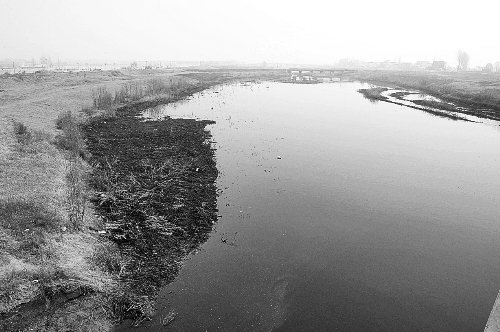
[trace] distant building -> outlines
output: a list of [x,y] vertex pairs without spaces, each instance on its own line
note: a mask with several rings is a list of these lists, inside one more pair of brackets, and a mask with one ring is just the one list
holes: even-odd
[[430,68],[429,68],[430,70],[441,71],[445,71],[446,69],[446,62],[444,61],[433,61],[433,62]]
[[500,62],[496,62],[494,66],[495,68],[495,72],[496,72],[500,73]]

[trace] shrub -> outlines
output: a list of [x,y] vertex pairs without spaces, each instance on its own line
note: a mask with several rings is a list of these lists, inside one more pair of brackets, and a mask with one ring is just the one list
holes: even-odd
[[22,123],[18,122],[14,122],[14,133],[17,139],[17,141],[23,145],[27,145],[31,143],[32,141],[32,136],[27,126]]
[[56,121],[57,128],[62,130],[62,134],[57,135],[55,141],[55,145],[59,148],[70,152],[72,156],[79,156],[83,158],[87,156],[85,145],[80,129],[80,124],[79,126],[78,120],[71,112],[67,112],[60,115]]
[[14,122],[14,133],[18,136],[25,136],[30,134],[30,133],[27,126],[20,122]]
[[156,78],[155,79],[151,79],[147,81],[146,82],[146,95],[149,96],[156,95],[167,92],[170,90],[170,86],[163,81],[163,80]]
[[113,104],[113,98],[110,92],[109,93],[105,87],[99,87],[98,89],[94,90],[92,94],[93,100],[93,104],[94,108],[106,110],[111,108]]
[[143,89],[142,85],[136,82],[130,82],[122,85],[120,91],[115,91],[114,104],[121,104],[125,103],[129,101],[133,101],[141,99],[145,95]]
[[20,122],[14,122],[14,133],[17,139],[18,143],[21,143],[20,149],[23,151],[32,153],[37,152],[38,147],[32,144],[45,141],[49,141],[51,138],[50,134],[40,130],[30,130],[27,126]]
[[56,128],[60,130],[62,130],[66,127],[71,125],[71,121],[72,123],[74,120],[74,118],[71,112],[69,111],[67,112],[61,113],[58,117],[56,121]]

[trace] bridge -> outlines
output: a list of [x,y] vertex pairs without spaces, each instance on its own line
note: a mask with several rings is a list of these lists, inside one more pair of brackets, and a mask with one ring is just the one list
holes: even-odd
[[291,68],[287,69],[287,72],[290,76],[291,80],[300,81],[313,81],[319,78],[328,78],[332,79],[335,77],[342,79],[342,76],[354,73],[358,71],[354,69],[336,68],[326,68],[302,67],[300,68]]

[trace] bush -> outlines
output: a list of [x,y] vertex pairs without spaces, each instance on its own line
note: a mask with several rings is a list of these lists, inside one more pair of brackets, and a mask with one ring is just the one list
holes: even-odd
[[30,133],[27,126],[20,122],[14,122],[14,133],[18,136],[25,136],[30,134]]
[[147,81],[146,82],[146,95],[149,96],[156,95],[170,91],[170,86],[163,81],[163,80],[156,78],[155,79],[151,79]]
[[92,95],[93,99],[93,104],[94,108],[106,110],[109,109],[113,106],[113,98],[110,92],[109,93],[105,87],[99,87],[98,89],[93,91]]
[[18,122],[14,122],[14,134],[15,134],[18,141],[20,143],[23,145],[27,145],[31,143],[32,141],[32,136],[27,126],[22,123]]
[[40,130],[30,130],[27,126],[20,122],[14,122],[14,133],[18,141],[21,145],[21,150],[28,152],[36,152],[38,147],[32,144],[45,141],[49,141],[51,138],[50,134]]
[[[128,102],[140,100],[142,98],[148,96],[155,96],[172,92],[173,81],[172,77],[169,81],[159,78],[154,78],[141,82],[129,82],[122,84],[120,90],[116,90],[113,95],[104,87],[100,87],[92,92],[93,103],[93,109],[104,110],[110,110],[114,106],[127,103]],[[90,113],[90,109],[86,109],[86,113]],[[178,81],[177,87],[180,87],[180,81]]]
[[72,123],[74,120],[74,118],[71,112],[69,110],[68,112],[62,113],[59,115],[56,121],[56,128],[60,130],[62,130],[66,127],[71,125],[71,121]]
[[125,103],[129,101],[133,101],[141,99],[144,95],[143,87],[139,83],[135,82],[130,82],[122,85],[120,91],[116,91],[115,94],[114,101],[113,101],[116,105]]
[[80,129],[80,124],[79,126],[78,120],[71,112],[67,112],[60,115],[56,121],[56,127],[61,130],[62,130],[62,134],[56,136],[55,145],[59,148],[70,152],[74,156],[79,156],[83,158],[87,156],[85,145]]

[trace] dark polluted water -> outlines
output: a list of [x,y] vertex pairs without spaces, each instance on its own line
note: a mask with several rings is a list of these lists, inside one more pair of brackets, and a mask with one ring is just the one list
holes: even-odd
[[[477,331],[483,329],[500,286],[500,148],[499,124],[454,121],[405,107],[382,102],[370,103],[356,91],[363,85],[356,83],[340,83],[309,85],[263,83],[222,86],[197,94],[185,102],[146,111],[148,117],[191,117],[216,120],[211,127],[219,172],[218,187],[222,191],[218,201],[220,219],[210,239],[186,261],[176,281],[164,288],[159,296],[157,315],[140,330],[155,331],[369,331]],[[165,327],[162,323],[173,311],[176,317]]]

